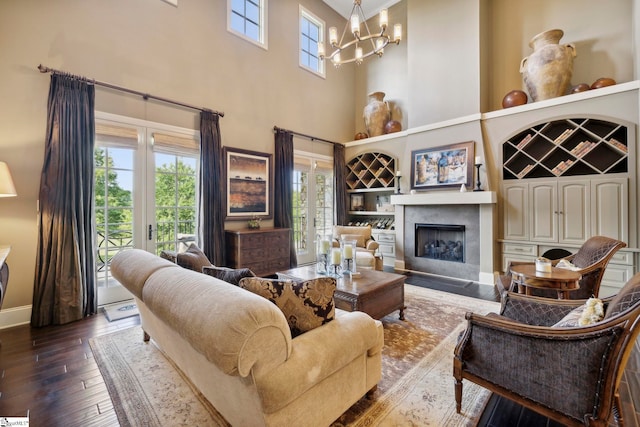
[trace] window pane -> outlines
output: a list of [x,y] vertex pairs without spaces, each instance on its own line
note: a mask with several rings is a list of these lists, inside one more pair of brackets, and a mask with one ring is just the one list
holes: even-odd
[[246,32],[245,34],[249,37],[256,40],[259,40],[259,27],[251,22],[247,21],[246,24]]
[[260,22],[260,11],[259,6],[248,1],[246,5],[246,15],[245,13],[246,18],[254,23],[259,24]]
[[232,10],[240,15],[244,16],[244,5],[245,1],[243,0],[232,0]]
[[245,31],[244,26],[245,21],[243,17],[238,15],[234,13],[232,13],[231,18],[231,27],[233,30],[238,32],[244,34]]
[[312,23],[309,23],[309,28],[307,32],[306,32],[310,38],[314,40],[317,44],[319,37],[318,38],[319,31],[318,27]]
[[310,56],[309,59],[308,64],[309,68],[316,70],[319,70],[319,61],[317,58],[313,57]]

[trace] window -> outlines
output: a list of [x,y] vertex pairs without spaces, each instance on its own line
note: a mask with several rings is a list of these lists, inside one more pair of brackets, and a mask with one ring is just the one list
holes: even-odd
[[266,17],[267,5],[267,0],[228,0],[228,18],[227,27],[229,31],[241,37],[266,49],[267,45],[267,21]]
[[184,250],[190,242],[195,242],[197,234],[197,200],[199,156],[199,139],[195,131],[102,113],[96,113],[96,145],[94,153],[95,170],[94,215],[96,239],[96,262],[95,269],[98,280],[98,297],[100,305],[128,298],[125,290],[111,275],[109,266],[111,258],[118,252],[130,248],[139,248],[157,254],[164,250]]
[[314,73],[324,77],[325,73],[324,61],[321,61],[318,55],[318,42],[323,41],[324,28],[325,26],[324,22],[308,11],[300,5],[300,66]]

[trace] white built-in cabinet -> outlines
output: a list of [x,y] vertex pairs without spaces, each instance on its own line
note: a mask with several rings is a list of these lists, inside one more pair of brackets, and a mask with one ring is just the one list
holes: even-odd
[[603,235],[628,242],[628,178],[600,178],[564,181],[551,180],[524,182],[508,182],[503,185],[504,202],[503,207],[504,229],[504,239],[575,245],[579,245],[593,235]]

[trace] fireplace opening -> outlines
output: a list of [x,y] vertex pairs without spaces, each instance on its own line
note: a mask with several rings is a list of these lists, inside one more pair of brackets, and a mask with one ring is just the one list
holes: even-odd
[[437,224],[433,224],[415,223],[415,256],[429,259],[450,261],[464,263],[465,261],[465,225]]

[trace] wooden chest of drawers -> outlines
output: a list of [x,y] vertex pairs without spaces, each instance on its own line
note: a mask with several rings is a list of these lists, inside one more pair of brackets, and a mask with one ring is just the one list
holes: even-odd
[[290,229],[273,228],[271,229],[225,231],[226,243],[226,255],[227,265],[232,268],[249,268],[258,276],[272,275],[281,270],[286,270],[290,268]]

